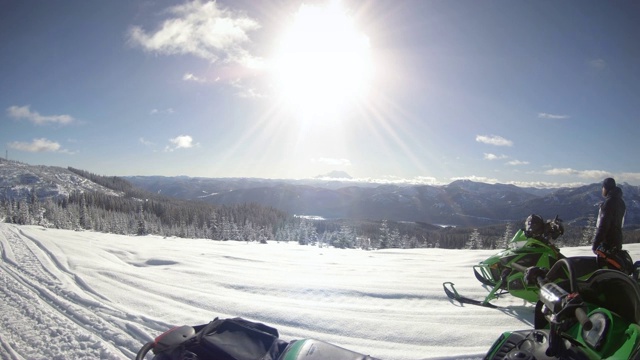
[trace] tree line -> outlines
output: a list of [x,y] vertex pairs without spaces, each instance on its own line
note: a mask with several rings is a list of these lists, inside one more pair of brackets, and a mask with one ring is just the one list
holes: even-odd
[[[6,222],[20,224],[32,224],[62,229],[89,230],[109,233],[143,235],[150,234],[191,238],[264,242],[268,240],[285,241],[294,241],[304,245],[331,246],[341,248],[381,249],[394,248],[422,248],[435,247],[453,249],[503,249],[511,237],[524,225],[512,222],[478,228],[441,227],[424,223],[346,219],[328,220],[318,220],[293,216],[277,209],[256,204],[224,205],[214,205],[199,201],[186,201],[151,193],[137,188],[123,178],[99,176],[79,169],[68,168],[72,172],[121,194],[117,196],[97,191],[76,191],[67,195],[38,199],[36,188],[32,188],[27,195],[20,198],[3,198],[0,202],[0,218]],[[561,246],[589,245],[595,230],[595,216],[588,218],[587,226],[574,226],[565,224],[565,234],[555,242]],[[640,232],[631,230],[625,230],[625,243],[640,242]]]

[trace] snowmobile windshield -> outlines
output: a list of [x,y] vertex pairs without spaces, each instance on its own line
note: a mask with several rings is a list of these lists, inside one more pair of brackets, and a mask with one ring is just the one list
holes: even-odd
[[583,281],[578,281],[578,291],[586,302],[608,309],[629,321],[640,324],[640,290],[631,278],[618,270],[601,269],[596,271],[587,279]]
[[517,250],[525,246],[529,240],[522,229],[519,229],[518,231],[510,241],[509,240],[508,247],[512,250]]

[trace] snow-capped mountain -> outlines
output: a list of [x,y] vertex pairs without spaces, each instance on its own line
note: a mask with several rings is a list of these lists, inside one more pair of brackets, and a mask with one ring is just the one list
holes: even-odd
[[0,199],[21,198],[29,195],[33,191],[40,198],[67,196],[74,191],[96,191],[115,196],[120,196],[120,193],[100,185],[65,168],[52,166],[30,165],[14,161],[5,160],[0,158]]
[[329,173],[317,176],[316,179],[321,179],[325,178],[334,179],[353,179],[349,174],[344,171],[340,171],[336,170],[329,172]]

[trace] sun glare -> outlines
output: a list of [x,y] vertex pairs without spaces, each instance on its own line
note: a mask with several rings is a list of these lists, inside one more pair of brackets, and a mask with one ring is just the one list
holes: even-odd
[[339,1],[332,1],[327,6],[302,5],[289,26],[281,38],[273,64],[275,82],[281,98],[288,106],[303,113],[331,112],[335,113],[339,108],[364,98],[369,87],[372,75],[372,66],[370,55],[368,38],[357,30],[351,18],[347,16]]

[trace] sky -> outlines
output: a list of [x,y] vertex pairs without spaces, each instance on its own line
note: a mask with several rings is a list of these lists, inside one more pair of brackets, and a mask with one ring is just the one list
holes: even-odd
[[0,139],[5,157],[35,165],[69,166],[108,176],[159,175],[170,176],[302,179],[342,170],[355,179],[399,183],[446,184],[459,179],[542,187],[592,184],[612,175],[619,183],[640,184],[640,63],[640,4],[636,1],[510,1],[380,0],[148,1],[69,1],[0,0]]
[[[460,294],[482,300],[489,292],[473,276],[472,266],[494,254],[495,250],[395,249],[377,251],[326,248],[272,242],[265,244],[199,239],[164,238],[152,235],[141,237],[56,229],[0,223],[0,246],[3,256],[0,266],[0,358],[132,359],[143,344],[175,326],[206,324],[214,318],[240,317],[275,327],[284,341],[308,338],[317,339],[386,360],[453,359],[480,360],[503,331],[532,329],[534,305],[512,296],[503,296],[491,302],[503,308],[497,309],[454,303],[443,293],[442,282],[452,280]],[[593,256],[589,246],[560,249],[565,256]],[[628,244],[624,246],[635,260],[640,257],[640,244]]]

